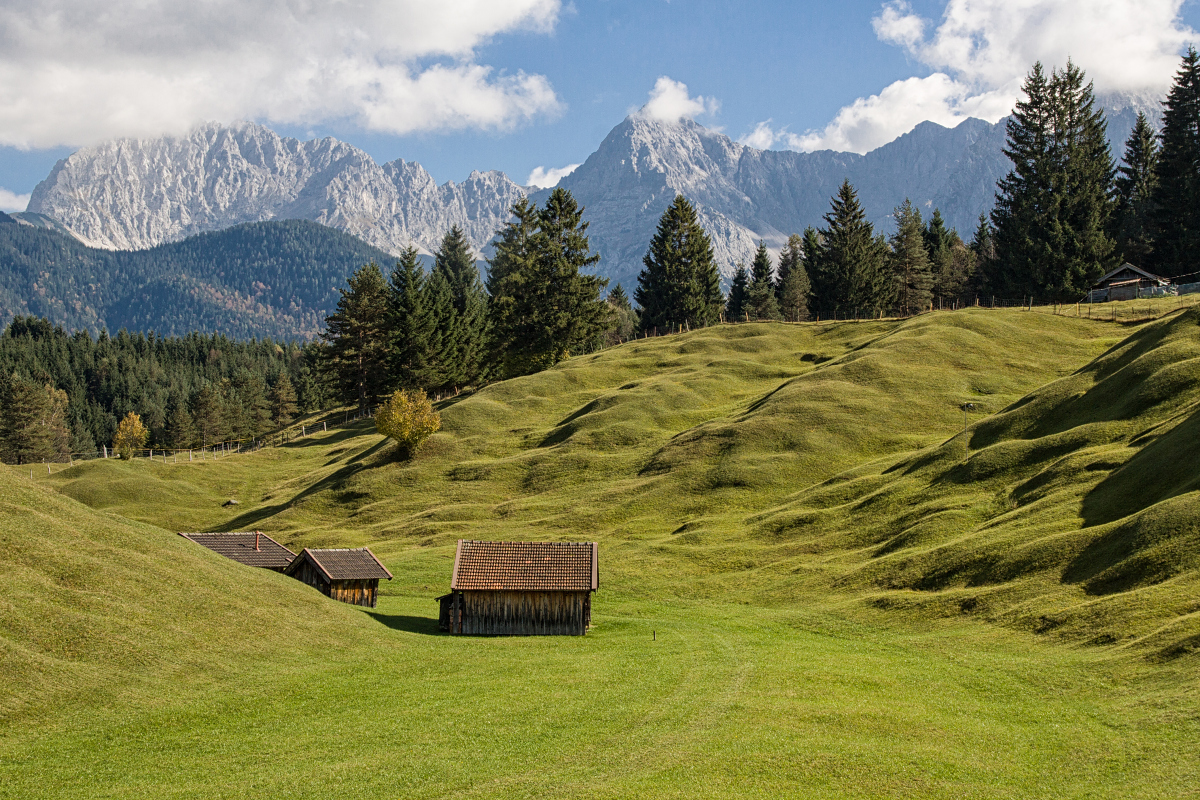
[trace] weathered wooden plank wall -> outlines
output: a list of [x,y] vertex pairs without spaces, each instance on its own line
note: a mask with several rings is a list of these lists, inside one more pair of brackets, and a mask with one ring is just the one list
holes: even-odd
[[359,579],[357,580],[343,580],[333,581],[329,588],[328,595],[334,599],[351,604],[374,608],[377,603],[377,595],[378,579]]
[[451,614],[453,632],[471,635],[584,635],[590,622],[590,592],[476,591],[465,591],[461,593],[462,614]]

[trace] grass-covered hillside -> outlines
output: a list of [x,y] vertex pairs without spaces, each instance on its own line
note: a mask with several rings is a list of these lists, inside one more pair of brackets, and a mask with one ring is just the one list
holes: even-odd
[[[1198,637],[1196,402],[1200,401],[1200,311],[1184,310],[1138,325],[1016,311],[968,310],[894,322],[727,326],[627,344],[447,402],[442,427],[413,462],[398,462],[369,421],[301,438],[281,448],[193,463],[96,461],[4,478],[4,550],[31,578],[2,623],[6,656],[25,676],[7,696],[0,745],[0,795],[52,785],[50,796],[309,797],[336,790],[364,797],[600,797],[1175,797],[1194,790],[1200,767],[1191,752],[1200,727]],[[602,580],[588,637],[475,639],[437,635],[435,596],[446,591],[457,538],[599,540]],[[172,531],[263,529],[290,546],[369,545],[395,573],[375,611],[342,607],[287,579],[216,560]],[[90,634],[69,652],[59,622],[91,607]],[[58,573],[82,573],[97,560],[93,582],[53,589]]]

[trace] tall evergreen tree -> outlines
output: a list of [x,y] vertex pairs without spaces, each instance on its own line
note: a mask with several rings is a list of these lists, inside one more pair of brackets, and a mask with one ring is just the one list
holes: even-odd
[[167,416],[166,435],[166,444],[170,447],[176,449],[190,448],[194,444],[196,437],[195,426],[187,407],[186,399],[181,396],[174,396],[171,401]]
[[948,299],[951,295],[950,284],[952,284],[953,239],[950,231],[946,227],[939,208],[935,208],[925,228],[924,237],[932,282],[931,290],[934,297]]
[[271,418],[278,427],[285,427],[291,424],[297,412],[297,399],[295,390],[289,376],[286,371],[279,374],[271,388],[269,401]]
[[971,242],[969,246],[975,258],[976,267],[972,288],[978,293],[988,295],[994,295],[996,288],[995,270],[996,266],[996,255],[994,230],[986,213],[981,213]]
[[445,331],[444,353],[451,358],[444,363],[443,388],[460,387],[477,383],[483,378],[484,359],[487,342],[487,298],[470,245],[461,229],[455,225],[444,237],[435,258],[434,276],[441,275],[448,287],[454,320],[452,337]]
[[1112,210],[1111,188],[1114,171],[1105,133],[1104,113],[1095,106],[1092,84],[1084,82],[1083,72],[1070,61],[1063,71],[1054,70],[1048,79],[1040,63],[1034,65],[1023,86],[1026,98],[1019,102],[1007,125],[1008,143],[1004,152],[1015,166],[1000,182],[992,218],[994,224],[1000,292],[1011,296],[1024,295],[1061,300],[1079,298],[1113,262],[1114,245],[1106,232]]
[[522,317],[517,308],[520,294],[536,267],[537,249],[535,238],[538,231],[538,208],[523,196],[510,210],[512,217],[499,232],[494,242],[494,253],[489,262],[487,282],[490,329],[489,361],[494,365],[499,365],[500,374],[508,374],[509,370],[504,365],[505,358],[517,340]]
[[392,387],[407,390],[430,388],[440,383],[436,360],[439,341],[425,291],[426,281],[417,249],[410,245],[401,254],[389,279],[388,300],[390,323],[389,371]]
[[822,302],[817,295],[818,288],[823,285],[824,277],[820,271],[821,267],[820,257],[822,250],[820,235],[816,228],[812,226],[807,226],[802,235],[803,268],[805,272],[809,287],[808,300],[808,310],[810,318],[819,318]]
[[750,280],[749,274],[743,263],[739,262],[736,267],[725,309],[725,319],[730,322],[741,322],[748,318],[748,299]]
[[902,316],[920,313],[929,307],[932,297],[933,279],[927,245],[929,229],[925,228],[919,211],[907,198],[903,204],[895,209],[894,215],[896,230],[891,239],[891,263],[895,288],[895,305]]
[[70,436],[66,420],[67,394],[51,386],[28,379],[14,373],[6,381],[0,392],[0,456],[7,464],[23,464],[47,461],[64,461],[68,459]]
[[1151,266],[1153,247],[1152,221],[1153,205],[1152,199],[1156,188],[1157,179],[1156,172],[1159,155],[1157,136],[1144,114],[1139,112],[1134,127],[1126,141],[1123,162],[1118,169],[1118,176],[1115,181],[1116,197],[1113,232],[1118,251],[1124,259],[1144,268]]
[[198,390],[193,401],[194,419],[201,446],[209,446],[221,440],[224,435],[224,419],[223,406],[219,392],[215,386],[206,381]]
[[355,402],[363,409],[387,392],[387,364],[389,347],[388,324],[388,295],[387,284],[378,265],[371,261],[354,272],[348,280],[348,289],[342,289],[336,312],[325,319],[327,327],[321,338],[329,344],[327,367],[344,401]]
[[661,218],[644,260],[644,268],[640,274],[634,301],[641,307],[641,325],[643,329],[664,328],[686,324],[694,328],[710,325],[718,321],[724,302],[720,289],[720,281],[708,236],[700,225],[694,208],[682,195],[678,195]]
[[808,304],[810,289],[808,276],[804,266],[804,246],[802,237],[792,233],[780,254],[776,280],[776,296],[781,316],[785,320],[791,322],[808,320]]
[[623,287],[618,283],[608,294],[606,301],[613,311],[614,324],[608,333],[607,340],[609,344],[617,344],[632,338],[636,333],[638,321],[638,316],[632,307],[631,303]]
[[1155,173],[1158,181],[1152,192],[1152,217],[1154,224],[1154,247],[1152,264],[1156,273],[1171,277],[1193,272],[1196,255],[1200,250],[1200,56],[1194,47],[1189,47],[1165,102],[1161,135],[1162,144]]
[[751,318],[759,320],[776,320],[780,318],[778,303],[775,296],[774,269],[770,255],[761,239],[751,269],[751,281],[747,294],[748,311]]
[[507,375],[524,374],[550,366],[574,352],[585,352],[597,345],[603,331],[611,324],[612,315],[601,294],[608,281],[581,271],[599,262],[599,255],[591,252],[586,230],[589,224],[582,219],[583,208],[578,205],[568,190],[555,188],[537,215],[537,230],[530,242],[533,257],[508,274],[506,282],[511,292],[510,338],[504,362]]
[[820,316],[824,318],[837,317],[844,318],[876,315],[891,306],[893,287],[887,260],[887,247],[882,236],[876,237],[849,180],[845,180],[831,203],[831,210],[824,217],[827,227],[820,232],[822,243],[816,259],[815,279],[813,283]]

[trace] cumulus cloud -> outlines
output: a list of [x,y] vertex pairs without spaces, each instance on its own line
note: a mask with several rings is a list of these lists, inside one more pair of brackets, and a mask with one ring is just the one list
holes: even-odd
[[715,114],[720,104],[713,98],[700,96],[690,97],[686,84],[661,75],[651,90],[649,100],[638,112],[642,117],[667,122],[674,122],[684,118],[692,118],[704,114]]
[[1033,63],[1040,60],[1048,67],[1064,65],[1069,57],[1086,71],[1100,93],[1118,93],[1146,97],[1158,96],[1169,86],[1182,48],[1198,34],[1180,21],[1179,12],[1184,0],[978,0],[949,0],[938,26],[930,33],[931,22],[914,13],[905,0],[887,2],[873,21],[875,33],[883,41],[903,47],[911,57],[935,71],[926,78],[915,77],[893,83],[879,93],[845,106],[825,129],[803,135],[796,150],[835,149],[864,153],[895,138],[926,118],[950,126],[972,116],[995,121],[1008,114],[1019,96],[1020,84]]
[[529,175],[525,185],[540,188],[549,188],[557,185],[561,179],[573,172],[581,164],[575,163],[559,168],[547,169],[541,166],[536,167]]
[[475,50],[496,35],[515,30],[551,31],[561,10],[561,0],[364,0],[354,3],[295,3],[288,0],[155,0],[98,5],[90,0],[30,0],[0,5],[0,143],[20,147],[79,146],[119,135],[147,135],[186,130],[199,121],[247,118],[297,124],[346,119],[369,130],[395,134],[444,129],[508,129],[537,115],[557,113],[561,105],[546,77],[522,72],[505,74],[475,61]]
[[17,194],[0,186],[0,211],[9,212],[18,212],[25,211],[28,205],[31,195],[29,194]]
[[788,131],[785,127],[778,129],[771,127],[771,119],[758,123],[750,133],[744,135],[738,139],[739,143],[760,150],[772,149],[778,145],[785,149],[802,150],[805,138]]

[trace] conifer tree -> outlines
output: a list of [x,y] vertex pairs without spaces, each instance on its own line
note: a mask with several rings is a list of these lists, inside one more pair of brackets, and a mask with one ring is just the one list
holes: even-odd
[[1164,276],[1173,277],[1193,272],[1196,255],[1200,248],[1200,55],[1193,46],[1188,48],[1165,102],[1161,135],[1161,147],[1155,172],[1157,182],[1152,193],[1152,208],[1154,231],[1153,271]]
[[1035,64],[1023,86],[1024,95],[1007,124],[1008,143],[1005,152],[1014,167],[1000,182],[993,216],[998,266],[995,276],[1002,294],[1068,301],[1083,295],[1113,262],[1114,245],[1106,232],[1112,211],[1111,189],[1114,170],[1105,135],[1106,125],[1102,111],[1095,107],[1093,90],[1078,67],[1069,61],[1064,71],[1054,70],[1048,79],[1040,63]]
[[70,435],[66,421],[67,399],[65,392],[47,384],[41,384],[14,373],[6,381],[0,392],[0,456],[6,464],[22,464],[66,460],[69,452]]
[[386,392],[389,343],[388,328],[388,297],[387,284],[378,265],[371,261],[354,272],[348,280],[348,289],[342,289],[336,312],[325,319],[327,327],[321,338],[329,344],[327,368],[344,402],[357,402],[364,409]]
[[276,379],[271,388],[270,397],[270,407],[271,417],[276,426],[285,427],[291,424],[297,412],[296,393],[288,373],[284,370]]
[[951,233],[946,227],[939,208],[935,208],[924,231],[924,238],[932,282],[931,291],[935,298],[948,299],[952,296],[950,287],[952,267],[952,240]]
[[618,283],[608,294],[606,301],[613,312],[614,323],[608,334],[608,344],[614,344],[620,343],[632,338],[637,331],[638,318],[622,285]]
[[634,298],[641,309],[640,321],[642,329],[677,327],[685,324],[691,327],[701,327],[717,323],[724,301],[720,289],[720,281],[708,236],[700,225],[694,208],[682,195],[678,195],[661,217],[643,264]]
[[499,365],[500,374],[507,374],[509,370],[503,366],[506,355],[517,340],[522,317],[516,307],[525,282],[529,280],[536,266],[537,248],[534,239],[538,231],[538,208],[523,196],[510,210],[512,217],[499,232],[494,242],[494,254],[490,260],[486,285],[488,290],[489,342],[489,359],[493,365]]
[[389,280],[388,298],[390,325],[389,373],[392,385],[407,390],[436,386],[440,383],[435,362],[439,339],[427,301],[425,289],[426,281],[417,249],[411,245],[402,251]]
[[443,388],[455,388],[473,384],[482,380],[487,336],[487,298],[470,245],[461,229],[455,225],[444,237],[435,258],[434,275],[442,277],[448,290],[454,323],[447,328],[443,328]]
[[820,271],[820,259],[822,247],[819,233],[815,227],[807,226],[803,232],[802,239],[803,268],[808,282],[808,310],[810,318],[819,318],[819,313],[822,306],[817,294],[818,286],[823,282],[823,276]]
[[455,367],[457,363],[461,321],[454,306],[452,290],[445,271],[434,269],[424,282],[422,300],[428,315],[430,327],[428,371],[428,381],[431,388],[443,390],[452,388],[458,384]]
[[[896,230],[891,239],[891,263],[895,288],[895,302],[897,310],[903,316],[921,313],[929,308],[932,298],[933,279],[927,245],[930,229],[924,226],[919,210],[907,198],[903,204],[895,209],[894,215]],[[940,215],[935,212],[940,224]]]
[[821,318],[853,318],[876,315],[891,306],[893,286],[887,262],[887,247],[882,236],[876,237],[849,180],[845,180],[831,204],[831,210],[824,217],[827,227],[820,231],[821,246],[816,259],[814,289]]
[[225,435],[223,404],[219,390],[211,383],[205,382],[198,391],[193,403],[195,424],[201,439],[201,446],[211,445],[221,440]]
[[793,233],[780,253],[776,281],[776,296],[781,316],[785,321],[794,322],[808,320],[809,280],[804,266],[804,246],[802,237]]
[[1159,149],[1155,132],[1144,114],[1139,112],[1133,129],[1125,144],[1124,158],[1115,181],[1117,205],[1114,217],[1113,235],[1119,252],[1124,259],[1144,268],[1151,266],[1153,246],[1151,227],[1153,208],[1152,200],[1157,184],[1156,170],[1159,157]]
[[994,295],[996,290],[996,256],[994,231],[986,213],[981,213],[969,247],[974,255],[976,267],[973,282],[973,289],[980,293]]
[[748,318],[748,299],[750,279],[744,264],[739,262],[736,267],[735,273],[731,283],[731,289],[725,307],[725,319],[730,322],[741,322]]
[[167,444],[172,448],[181,449],[192,447],[196,437],[196,430],[191,416],[188,411],[186,400],[180,396],[174,396],[171,401],[167,416],[166,431]]
[[751,281],[747,293],[747,310],[751,319],[762,320],[776,320],[780,318],[778,303],[775,296],[774,277],[774,269],[771,258],[764,243],[760,240],[751,269]]

